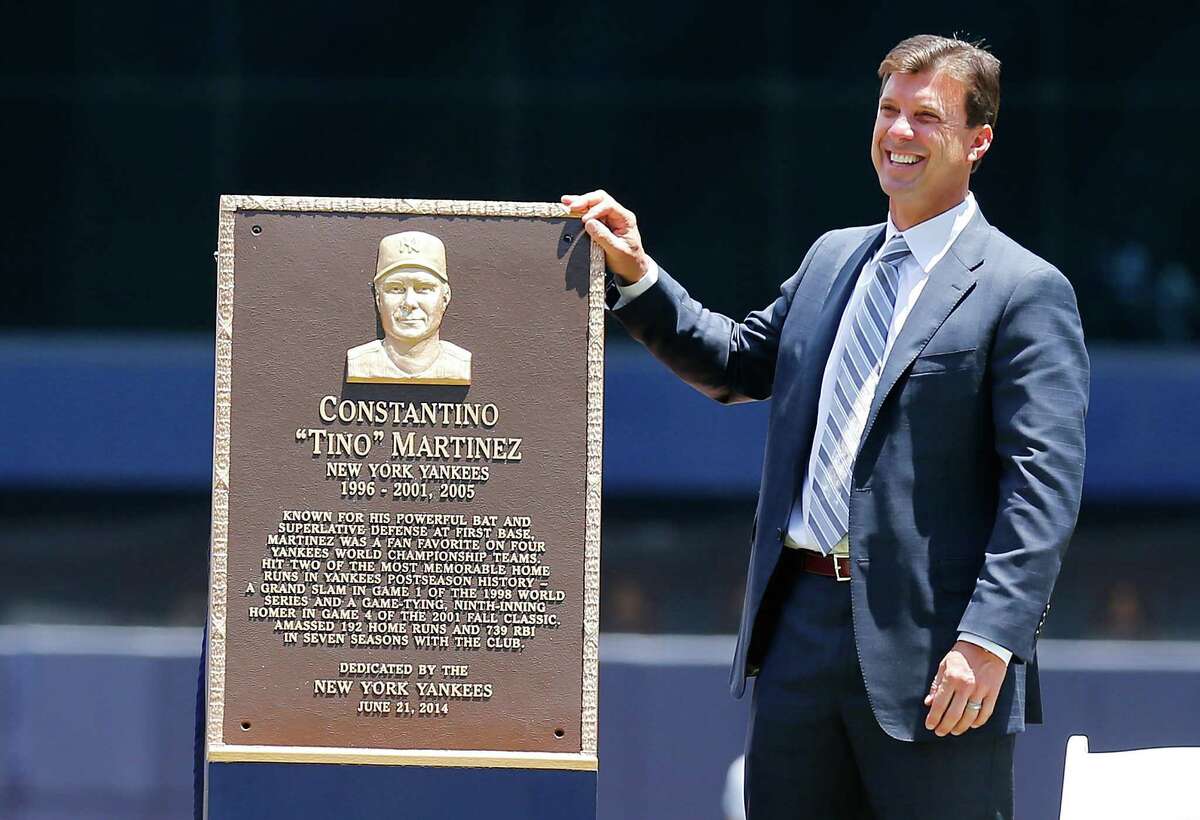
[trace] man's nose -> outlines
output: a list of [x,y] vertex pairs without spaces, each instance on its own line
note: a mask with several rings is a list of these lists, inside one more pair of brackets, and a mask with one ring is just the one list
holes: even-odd
[[913,135],[911,127],[906,118],[902,114],[897,116],[888,130],[888,134],[896,138],[905,139],[911,139]]
[[417,303],[415,289],[411,288],[406,288],[403,295],[403,304],[407,307],[411,308],[417,306]]

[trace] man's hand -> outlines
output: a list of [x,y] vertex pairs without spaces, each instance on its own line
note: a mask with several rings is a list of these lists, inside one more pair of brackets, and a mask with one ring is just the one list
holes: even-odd
[[634,213],[624,207],[602,189],[580,195],[563,195],[560,200],[575,214],[579,214],[588,234],[604,250],[607,267],[620,279],[622,284],[633,284],[642,278],[651,268],[652,262],[644,250]]
[[[925,723],[926,728],[934,731],[940,738],[948,734],[962,735],[969,729],[982,727],[992,714],[999,691],[1006,675],[1007,665],[1001,658],[974,644],[959,640],[942,660],[924,703],[930,707]],[[982,704],[979,709],[968,709],[968,703]]]

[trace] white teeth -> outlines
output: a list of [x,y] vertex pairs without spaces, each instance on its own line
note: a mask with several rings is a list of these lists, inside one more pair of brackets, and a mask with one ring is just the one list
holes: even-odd
[[914,164],[920,160],[920,156],[909,154],[901,154],[892,152],[890,155],[892,161],[901,164]]

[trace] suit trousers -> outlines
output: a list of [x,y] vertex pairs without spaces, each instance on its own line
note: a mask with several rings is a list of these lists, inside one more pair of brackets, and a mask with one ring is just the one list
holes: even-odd
[[746,757],[745,794],[748,820],[875,818],[889,820],[907,818],[962,820],[1013,817],[1013,765],[1014,735],[990,736],[967,734],[914,742],[895,741],[881,729],[872,712],[859,663],[853,631],[849,583],[800,571],[797,551],[785,548],[766,595],[760,626],[768,637],[754,688]]

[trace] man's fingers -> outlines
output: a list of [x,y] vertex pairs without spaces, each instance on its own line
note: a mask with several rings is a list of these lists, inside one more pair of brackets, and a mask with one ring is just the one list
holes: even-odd
[[[924,705],[931,706],[936,695],[942,684],[946,668],[945,659],[939,665],[938,669],[932,680],[929,692],[924,699]],[[928,723],[927,718],[927,728],[933,728]]]
[[585,222],[585,229],[595,242],[600,244],[603,249],[620,253],[628,250],[618,246],[618,239],[603,222],[597,219],[593,219]]
[[584,223],[594,220],[603,219],[607,223],[612,216],[620,216],[612,199],[606,199],[592,206],[585,214],[580,217]]
[[982,705],[975,718],[971,724],[970,728],[980,728],[989,720],[994,710],[996,701],[995,695],[990,695],[982,699]]
[[637,245],[631,243],[629,238],[615,235],[603,221],[594,219],[585,223],[585,229],[594,242],[603,250],[607,266],[621,284],[629,284],[639,281],[646,273],[645,260],[649,258],[642,254]]
[[941,719],[934,730],[935,734],[940,737],[944,737],[954,729],[963,718],[969,690],[956,690]]
[[926,728],[932,730],[940,724],[946,711],[950,704],[954,693],[952,688],[941,682],[933,694],[930,703],[930,709],[925,722]]
[[633,223],[633,214],[603,190],[582,195],[564,195],[561,199],[564,204],[585,223],[595,219],[601,219],[613,230],[623,230]]
[[597,190],[585,194],[575,195],[563,195],[561,198],[562,203],[568,207],[572,212],[581,212],[593,207],[609,196],[604,190]]
[[976,718],[983,709],[975,710],[968,707],[972,703],[978,703],[982,700],[982,695],[978,693],[972,694],[966,691],[959,693],[959,696],[963,702],[963,710],[961,716],[950,730],[950,733],[956,736],[961,735],[968,731],[972,726]]
[[594,196],[595,192],[591,194],[565,194],[560,199],[563,204],[573,211],[577,211],[585,209],[594,203],[590,202],[589,198]]

